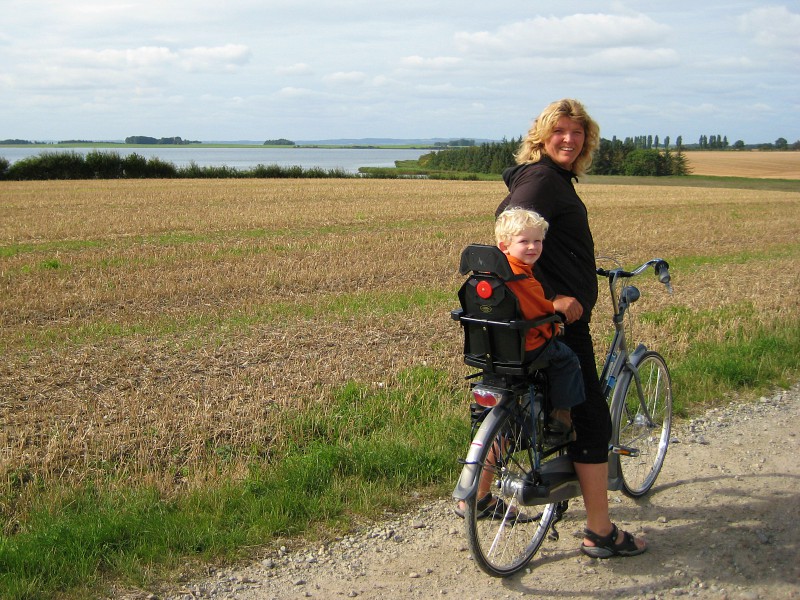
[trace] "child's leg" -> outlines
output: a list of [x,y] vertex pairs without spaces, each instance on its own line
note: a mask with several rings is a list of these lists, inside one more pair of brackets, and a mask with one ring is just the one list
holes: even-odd
[[553,340],[546,351],[549,362],[548,373],[551,403],[551,408],[569,411],[569,409],[585,400],[584,384],[579,360],[572,350],[557,340]]

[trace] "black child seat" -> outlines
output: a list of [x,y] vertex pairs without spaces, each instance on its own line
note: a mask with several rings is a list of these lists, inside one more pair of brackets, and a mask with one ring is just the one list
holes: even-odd
[[555,329],[560,318],[554,315],[535,320],[525,320],[522,315],[517,298],[505,283],[526,276],[514,274],[504,253],[494,245],[471,244],[462,251],[459,273],[469,276],[459,291],[460,309],[451,312],[451,318],[460,322],[464,330],[464,363],[490,373],[514,375],[529,375],[548,366],[546,360],[536,358],[542,350],[534,351],[533,355],[526,355],[525,346],[526,333],[530,328],[551,322]]

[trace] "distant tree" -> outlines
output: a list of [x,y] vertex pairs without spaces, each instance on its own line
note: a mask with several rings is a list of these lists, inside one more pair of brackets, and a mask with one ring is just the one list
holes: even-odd
[[676,154],[667,153],[668,170],[670,175],[683,176],[690,174],[691,170],[689,167],[686,157],[682,150],[679,148]]
[[128,144],[151,144],[149,145],[157,144],[158,140],[156,138],[147,136],[132,136],[125,138],[125,143]]
[[664,141],[664,148],[667,149],[669,148],[670,140],[670,136],[665,136]]
[[734,142],[733,147],[736,150],[742,150],[745,148],[745,144],[743,140],[738,140]]
[[625,158],[624,163],[624,174],[630,176],[655,176],[659,174],[660,159],[660,155],[658,151],[649,149],[636,149],[628,154]]
[[788,143],[786,139],[782,137],[780,137],[775,141],[774,145],[776,149],[780,150],[784,150],[788,149]]
[[266,140],[263,145],[276,146],[292,146],[297,145],[293,141],[283,138],[279,138],[281,139]]
[[146,145],[177,145],[198,144],[202,142],[195,140],[183,140],[180,136],[166,137],[158,139],[150,136],[132,136],[125,138],[125,144]]
[[683,147],[682,136],[679,135],[676,139],[676,146],[679,150]]
[[605,175],[612,175],[621,174],[622,152],[623,144],[615,136],[611,141],[601,138],[599,146],[596,152],[592,163],[591,170],[592,174]]

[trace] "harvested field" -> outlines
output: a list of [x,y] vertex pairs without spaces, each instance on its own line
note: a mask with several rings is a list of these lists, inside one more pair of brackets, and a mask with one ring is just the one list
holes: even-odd
[[[456,270],[460,251],[468,242],[491,242],[493,210],[504,194],[503,184],[491,182],[327,180],[0,182],[0,343],[4,358],[0,371],[0,473],[5,481],[52,479],[75,482],[112,473],[118,478],[152,483],[167,491],[215,477],[224,457],[226,476],[245,471],[251,459],[269,460],[273,449],[287,442],[280,426],[288,411],[323,410],[332,391],[349,379],[370,386],[391,386],[403,369],[424,365],[448,372],[456,390],[462,386],[461,333],[448,317],[461,279]],[[670,307],[719,312],[722,325],[697,333],[715,340],[737,327],[737,311],[765,323],[798,316],[800,246],[797,239],[800,193],[670,187],[581,185],[579,191],[589,207],[598,253],[630,263],[660,255],[674,263],[675,296],[666,296],[655,281],[643,282],[642,311],[661,311]],[[668,327],[644,323],[638,335],[678,352],[689,341]],[[605,299],[602,295],[594,328],[607,332]]]
[[787,179],[800,179],[800,152],[793,151],[692,151],[685,153],[692,175],[699,175],[729,177],[764,178]]

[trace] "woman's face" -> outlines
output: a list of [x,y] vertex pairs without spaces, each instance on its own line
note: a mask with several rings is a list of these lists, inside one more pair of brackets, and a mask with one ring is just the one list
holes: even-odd
[[585,131],[583,125],[566,116],[559,117],[559,119],[551,135],[544,145],[545,152],[556,163],[563,168],[571,170],[573,164],[580,154],[583,148],[585,140]]

